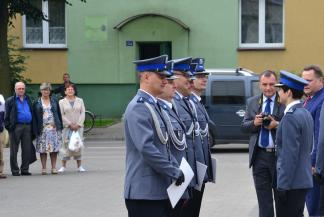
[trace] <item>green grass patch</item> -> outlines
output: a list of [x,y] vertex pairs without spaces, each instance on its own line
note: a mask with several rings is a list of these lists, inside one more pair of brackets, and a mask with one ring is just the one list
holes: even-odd
[[[94,126],[94,128],[98,128],[111,126],[112,125],[117,122],[119,121],[115,119],[95,119]],[[86,126],[84,127],[89,127],[91,123],[91,121],[89,120],[85,120],[84,125]]]

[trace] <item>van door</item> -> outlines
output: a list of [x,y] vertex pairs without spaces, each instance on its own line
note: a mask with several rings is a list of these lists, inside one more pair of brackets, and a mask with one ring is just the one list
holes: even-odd
[[208,111],[211,119],[216,125],[216,133],[217,131],[216,140],[220,143],[225,142],[229,142],[232,140],[247,140],[248,136],[241,132],[241,123],[243,119],[245,110],[246,100],[246,89],[244,80],[236,80],[234,78],[230,80],[228,79],[221,80],[223,79],[212,80],[210,84],[209,102]]

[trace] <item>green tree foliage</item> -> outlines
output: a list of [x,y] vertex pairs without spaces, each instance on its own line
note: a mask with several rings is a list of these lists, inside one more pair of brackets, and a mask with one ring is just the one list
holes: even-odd
[[[18,14],[23,15],[27,15],[35,19],[41,18],[47,21],[47,17],[43,13],[43,12],[33,5],[30,0],[0,0],[0,93],[7,97],[12,94],[11,83],[15,78],[11,78],[14,73],[11,73],[10,58],[9,54],[8,41],[8,27],[12,25],[12,21],[16,16]],[[66,4],[71,5],[71,2],[64,0]],[[23,61],[19,58],[14,61]],[[82,2],[86,2],[86,0],[78,0]]]
[[23,76],[23,72],[27,71],[26,70],[26,64],[25,62],[28,57],[22,55],[17,46],[15,42],[20,38],[17,37],[9,36],[8,40],[9,60],[10,76],[11,80],[10,85],[11,83],[11,89],[14,89],[14,84],[18,81],[22,81],[26,84],[30,83],[32,79],[26,78]]

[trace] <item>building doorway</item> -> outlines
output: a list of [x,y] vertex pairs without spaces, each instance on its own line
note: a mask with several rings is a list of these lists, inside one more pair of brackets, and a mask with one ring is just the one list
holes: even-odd
[[146,59],[155,57],[166,54],[169,58],[167,59],[172,59],[172,43],[170,42],[138,42],[139,54],[139,59]]

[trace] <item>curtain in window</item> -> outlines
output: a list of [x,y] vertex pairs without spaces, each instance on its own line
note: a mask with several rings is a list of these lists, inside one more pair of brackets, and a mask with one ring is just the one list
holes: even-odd
[[65,1],[63,0],[48,0],[49,16],[49,43],[52,44],[65,44]]
[[[43,31],[42,20],[41,18],[35,19],[31,18],[30,16],[26,16],[26,43],[29,44],[42,44],[43,42]],[[42,8],[42,0],[30,0],[30,1],[33,5],[41,10]]]
[[265,33],[266,31],[265,38],[265,42],[268,43],[282,43],[283,41],[282,37],[283,35],[283,0],[266,0],[266,10],[265,29]]

